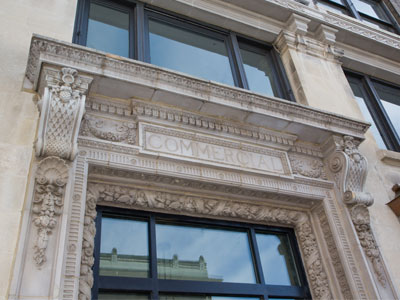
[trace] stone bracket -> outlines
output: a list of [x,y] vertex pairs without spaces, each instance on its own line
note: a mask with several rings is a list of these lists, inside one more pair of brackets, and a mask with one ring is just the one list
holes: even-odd
[[75,69],[67,68],[62,68],[61,71],[56,69],[44,68],[44,80],[46,84],[42,97],[38,103],[38,107],[40,111],[40,116],[37,140],[35,144],[36,154],[38,157],[55,156],[65,159],[73,160],[77,153],[77,140],[80,124],[84,113],[86,96],[92,78],[87,76],[79,75]]
[[364,251],[367,257],[371,263],[377,279],[383,287],[387,287],[387,277],[381,255],[370,225],[370,217],[368,207],[372,205],[374,200],[371,194],[364,191],[364,187],[367,173],[367,159],[358,151],[358,144],[353,137],[345,136],[341,139],[333,139],[336,149],[331,155],[329,159],[329,167],[334,176],[335,181],[343,201],[346,205],[349,211],[351,219],[358,236],[360,244]]

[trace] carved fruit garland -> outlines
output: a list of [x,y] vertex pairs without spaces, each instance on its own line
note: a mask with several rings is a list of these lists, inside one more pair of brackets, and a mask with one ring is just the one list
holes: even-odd
[[46,252],[49,241],[49,237],[57,224],[57,217],[61,214],[63,203],[64,188],[67,182],[68,174],[68,167],[65,162],[65,161],[56,157],[49,157],[44,159],[39,163],[36,175],[35,196],[33,202],[33,212],[34,214],[33,223],[37,228],[37,237],[34,248],[35,249],[34,258],[37,266],[41,266],[47,261]]

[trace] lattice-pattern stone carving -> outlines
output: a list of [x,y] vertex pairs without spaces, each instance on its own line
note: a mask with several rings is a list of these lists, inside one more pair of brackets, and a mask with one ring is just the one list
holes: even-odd
[[346,203],[349,209],[351,218],[358,236],[360,243],[372,265],[378,280],[384,288],[387,284],[387,277],[380,252],[378,247],[370,225],[370,218],[368,210],[368,206],[372,205],[374,201],[371,194],[364,191],[364,187],[367,173],[367,160],[359,151],[357,147],[358,145],[354,138],[349,136],[344,136],[344,138],[336,142],[336,151],[331,155],[329,163],[330,169],[334,175],[335,182],[342,196],[344,203]]
[[319,250],[309,217],[305,212],[259,205],[252,205],[241,202],[218,200],[174,193],[100,184],[89,184],[87,196],[87,206],[85,217],[84,238],[80,284],[79,300],[91,299],[90,289],[93,283],[93,276],[91,269],[93,262],[93,242],[95,234],[94,221],[96,214],[95,207],[96,203],[122,205],[142,209],[150,209],[191,214],[227,217],[283,225],[289,225],[295,228],[304,260],[312,293],[315,299],[332,299],[332,295],[324,268]]
[[75,70],[70,68],[63,68],[59,70],[44,68],[46,86],[43,94],[38,104],[40,112],[40,117],[38,133],[38,138],[35,145],[37,156],[57,156],[61,158],[73,160],[77,153],[77,137],[85,106],[85,94],[93,78],[77,74],[79,73]]
[[33,211],[33,223],[37,228],[37,237],[34,248],[35,249],[34,260],[38,267],[42,266],[47,261],[46,252],[48,245],[49,237],[56,226],[58,217],[61,213],[63,205],[64,190],[68,177],[68,167],[64,160],[56,157],[49,157],[42,160],[39,164],[36,172],[35,181],[35,192],[32,211]]
[[85,136],[95,137],[101,139],[113,142],[121,142],[134,145],[136,142],[136,133],[137,123],[130,121],[121,121],[92,116],[94,115],[85,114],[83,122],[82,120],[82,127],[81,125],[80,135]]

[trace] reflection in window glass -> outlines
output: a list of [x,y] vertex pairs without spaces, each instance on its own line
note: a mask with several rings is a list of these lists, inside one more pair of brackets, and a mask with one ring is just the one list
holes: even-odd
[[181,279],[220,282],[229,282],[252,283],[256,282],[251,253],[247,233],[235,231],[196,227],[158,224],[157,223],[156,228],[157,243],[158,275],[160,279]]
[[149,300],[149,299],[148,295],[142,294],[135,294],[129,293],[131,294],[121,293],[104,293],[100,292],[97,299],[100,300]]
[[[132,220],[103,217],[102,221],[100,255],[100,275],[107,276],[142,277],[148,277],[149,273],[149,260],[148,237],[148,222]],[[128,237],[135,237],[133,238],[126,238]]]
[[294,261],[289,243],[288,237],[285,235],[278,235],[257,233],[256,237],[260,255],[261,263],[266,284],[289,285],[300,285],[299,280]]
[[129,14],[113,9],[102,6],[97,4],[91,3],[90,6],[86,46],[125,57],[129,57]]
[[348,14],[345,10],[333,5],[328,4],[330,3],[321,2],[317,2],[318,6],[325,8],[327,10],[337,13],[348,15]]
[[378,3],[374,1],[364,0],[352,0],[352,2],[357,10],[360,12],[375,18],[386,20],[385,15]]
[[363,93],[360,86],[361,83],[358,84],[354,82],[350,82],[350,85],[352,89],[353,93],[361,111],[364,117],[367,122],[371,123],[371,127],[369,129],[372,133],[379,147],[379,148],[386,149],[386,146],[383,140],[373,119],[366,105]]
[[151,63],[159,66],[168,68],[186,73],[206,79],[212,80],[234,86],[234,82],[229,60],[226,46],[224,41],[171,25],[153,20],[149,20],[149,31],[150,57]]
[[277,96],[277,94],[272,87],[275,86],[273,79],[270,61],[267,58],[266,54],[262,54],[258,53],[245,49],[241,46],[240,51],[249,87],[250,90],[259,93],[271,96]]
[[396,88],[386,85],[380,83],[374,82],[374,85],[378,93],[379,97],[390,120],[394,128],[398,135],[400,134],[400,88]]
[[245,297],[225,296],[220,296],[200,295],[163,295],[161,293],[159,299],[162,300],[257,300],[261,299],[257,297]]

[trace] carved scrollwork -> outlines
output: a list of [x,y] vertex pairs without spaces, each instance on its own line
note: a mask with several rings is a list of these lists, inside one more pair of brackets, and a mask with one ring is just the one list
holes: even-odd
[[378,247],[370,226],[370,216],[367,207],[372,205],[374,201],[371,194],[364,191],[364,187],[367,173],[367,161],[364,156],[360,153],[357,147],[358,145],[352,136],[344,136],[336,145],[336,152],[332,154],[329,163],[330,169],[334,175],[336,184],[342,195],[342,200],[348,206],[353,224],[357,233],[360,243],[372,265],[378,280],[384,288],[387,283],[387,279],[384,267]]
[[317,299],[333,299],[319,250],[309,217],[306,213],[300,211],[257,205],[252,205],[238,202],[218,200],[167,192],[156,191],[101,184],[90,184],[88,190],[84,232],[84,237],[79,300],[91,299],[90,289],[93,283],[93,276],[91,269],[93,262],[93,242],[95,233],[94,229],[95,203],[124,205],[141,209],[158,209],[165,211],[213,216],[231,217],[261,222],[288,225],[295,227],[304,258],[313,295]]
[[114,142],[125,142],[132,145],[136,144],[136,134],[137,122],[125,122],[97,117],[86,114],[82,123],[80,134],[83,136],[92,136],[101,139]]
[[32,210],[34,214],[33,223],[37,228],[37,239],[34,246],[35,250],[34,259],[38,267],[42,266],[46,260],[46,250],[48,246],[49,236],[57,224],[57,216],[61,214],[63,203],[64,189],[67,182],[68,174],[68,167],[65,162],[65,161],[56,157],[48,157],[41,161],[38,166],[35,179],[36,183],[35,188],[35,196],[33,202],[33,206]]
[[45,80],[47,84],[38,105],[40,112],[40,117],[38,133],[38,138],[35,145],[37,156],[57,156],[61,158],[73,160],[77,153],[77,136],[84,111],[85,103],[85,96],[92,78],[80,75],[76,70],[69,68],[62,68],[61,71],[53,69],[45,69]]

